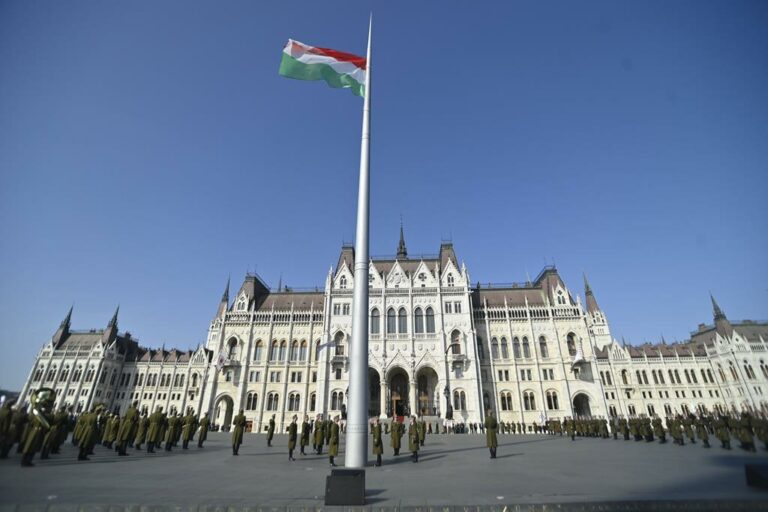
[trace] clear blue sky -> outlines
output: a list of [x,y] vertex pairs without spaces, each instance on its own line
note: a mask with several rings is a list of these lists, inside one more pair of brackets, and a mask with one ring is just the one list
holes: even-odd
[[[442,239],[451,237],[474,282],[520,282],[554,260],[572,292],[583,294],[581,273],[586,271],[615,336],[633,342],[684,339],[699,322],[711,322],[710,289],[731,319],[768,319],[768,3],[762,1],[654,2],[380,2],[374,8],[371,254],[394,254],[402,214],[410,252],[436,253]],[[120,302],[120,327],[136,334],[144,345],[189,348],[203,340],[229,274],[236,288],[247,270],[256,270],[270,285],[322,286],[329,267],[335,264],[342,241],[353,242],[362,99],[323,84],[283,79],[276,72],[286,38],[363,55],[370,2],[32,2],[17,0],[0,2],[0,386],[19,390],[40,347],[48,341],[72,303],[74,329],[103,328]]]

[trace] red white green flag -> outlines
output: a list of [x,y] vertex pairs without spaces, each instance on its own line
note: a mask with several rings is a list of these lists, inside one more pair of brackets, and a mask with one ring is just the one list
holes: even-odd
[[356,95],[364,97],[367,65],[366,58],[331,49],[310,46],[294,40],[289,40],[284,48],[279,71],[280,75],[290,78],[302,80],[325,80],[328,85],[335,88],[348,88]]

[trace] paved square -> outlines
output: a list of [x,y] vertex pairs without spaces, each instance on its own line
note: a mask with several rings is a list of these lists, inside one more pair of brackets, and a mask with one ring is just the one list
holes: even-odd
[[[384,466],[366,470],[367,504],[376,507],[462,505],[494,505],[518,503],[558,503],[596,501],[675,500],[768,500],[768,493],[746,487],[743,464],[750,462],[768,463],[765,450],[753,455],[736,449],[728,452],[716,447],[705,449],[699,444],[683,446],[630,441],[553,437],[541,435],[499,436],[498,460],[490,460],[481,435],[428,435],[418,464],[413,464],[407,454],[394,458],[386,440]],[[297,455],[297,462],[287,461],[287,436],[277,436],[269,449],[264,435],[248,434],[237,458],[231,455],[230,435],[212,432],[202,451],[193,444],[187,452],[177,448],[171,453],[148,454],[129,449],[130,457],[121,457],[99,445],[90,462],[77,462],[74,447],[65,443],[61,454],[48,461],[35,460],[36,468],[20,468],[18,454],[0,462],[0,483],[2,510],[12,509],[11,504],[30,505],[34,508],[49,505],[117,505],[313,507],[323,506],[325,478],[330,472],[327,455]],[[343,452],[336,463],[343,464]]]

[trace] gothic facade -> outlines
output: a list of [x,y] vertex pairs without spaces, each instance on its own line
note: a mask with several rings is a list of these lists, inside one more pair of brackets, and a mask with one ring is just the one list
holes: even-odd
[[[459,263],[451,243],[443,243],[435,256],[409,257],[402,236],[396,257],[371,259],[369,269],[369,416],[420,414],[436,418],[452,415],[455,422],[479,422],[489,407],[503,420],[531,425],[547,418],[678,413],[747,408],[768,410],[767,324],[748,321],[731,324],[713,299],[714,325],[703,325],[684,343],[631,346],[617,343],[585,277],[584,302],[567,287],[554,267],[545,267],[535,280],[506,286],[472,284],[466,266]],[[354,251],[345,245],[320,290],[271,289],[256,275],[248,274],[230,300],[229,282],[209,327],[206,345],[187,351],[145,348],[129,332],[119,333],[117,310],[105,330],[71,331],[71,309],[50,341],[40,349],[20,397],[23,402],[35,388],[45,386],[57,389],[57,405],[69,405],[79,412],[98,402],[123,412],[134,399],[145,410],[183,411],[189,408],[210,416],[214,425],[227,426],[238,409],[244,409],[250,428],[261,430],[273,414],[281,428],[293,415],[344,414],[348,384]]]

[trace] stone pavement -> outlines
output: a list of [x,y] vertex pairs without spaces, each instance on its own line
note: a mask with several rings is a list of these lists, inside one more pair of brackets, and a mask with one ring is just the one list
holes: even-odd
[[[369,467],[366,472],[367,504],[375,509],[425,507],[447,510],[450,505],[475,506],[502,511],[504,505],[517,504],[511,510],[596,510],[585,503],[612,503],[607,509],[636,510],[630,504],[657,501],[661,504],[686,500],[706,500],[700,504],[690,503],[685,510],[768,510],[768,492],[746,487],[744,463],[768,463],[768,452],[750,453],[703,448],[700,444],[681,446],[630,441],[552,437],[543,435],[499,436],[498,459],[490,460],[481,435],[459,435],[428,435],[417,465],[411,462],[408,454],[393,458],[387,441],[383,467]],[[65,443],[62,453],[47,461],[35,460],[36,468],[20,468],[18,454],[0,462],[0,512],[34,510],[77,510],[76,506],[107,511],[109,505],[147,511],[157,507],[179,507],[183,509],[226,510],[219,507],[282,509],[312,509],[323,506],[325,478],[330,472],[327,456],[308,455],[292,462],[287,461],[287,436],[277,436],[269,449],[264,435],[247,433],[239,457],[232,457],[229,434],[211,433],[202,451],[193,443],[187,452],[177,448],[170,454],[129,451],[130,457],[118,457],[114,452],[98,446],[90,462],[77,462],[75,448]],[[566,506],[524,507],[531,504],[571,504]],[[343,453],[335,460],[342,465]]]

